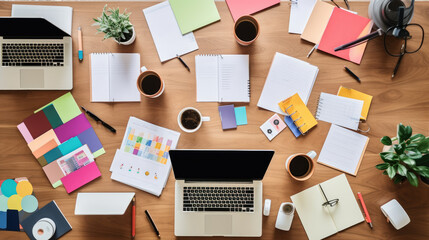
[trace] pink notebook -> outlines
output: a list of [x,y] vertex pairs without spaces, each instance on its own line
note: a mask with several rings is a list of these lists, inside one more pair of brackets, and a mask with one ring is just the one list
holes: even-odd
[[331,16],[317,49],[355,63],[360,65],[367,43],[364,43],[355,47],[335,52],[335,48],[352,41],[365,35],[370,33],[373,23],[370,19],[366,18],[338,8],[334,8]]
[[61,182],[62,182],[68,194],[97,178],[101,176],[100,170],[98,168],[95,162],[93,162],[77,170],[62,178],[61,177]]
[[249,15],[260,11],[264,9],[280,3],[280,0],[226,0],[226,2],[228,6],[232,16],[234,20],[234,22],[240,17],[244,15]]

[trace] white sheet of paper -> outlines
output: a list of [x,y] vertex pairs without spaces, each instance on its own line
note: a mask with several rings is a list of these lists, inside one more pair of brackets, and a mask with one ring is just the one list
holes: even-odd
[[282,115],[286,114],[278,107],[278,103],[290,97],[297,92],[305,104],[307,104],[310,95],[319,70],[318,67],[312,65],[304,61],[282,54],[277,52],[275,55],[259,100],[257,106],[277,113]]
[[207,55],[195,55],[196,88],[196,102],[218,102],[219,98],[218,69],[218,60],[216,55],[211,56]]
[[76,200],[75,211],[75,215],[123,215],[125,212],[135,194],[134,192],[108,192],[110,193],[96,192],[92,193],[88,192],[89,193],[78,193]]
[[365,149],[368,139],[368,137],[357,133],[339,126],[332,124],[323,146],[319,157],[317,162],[322,163],[340,170],[350,174],[354,176],[359,164],[362,154],[364,154]]
[[11,17],[42,17],[44,18],[65,32],[71,35],[72,31],[72,14],[73,10],[72,7],[62,6],[53,6],[31,5],[24,5],[12,4],[12,12]]
[[176,54],[180,56],[196,50],[198,49],[198,45],[192,32],[182,35],[182,34],[168,0],[145,9],[143,11],[145,17],[147,22],[159,56],[161,63],[176,57]]
[[289,25],[289,33],[302,34],[302,33],[309,18],[312,12],[314,6],[317,0],[297,0],[294,2],[292,2],[291,7]]

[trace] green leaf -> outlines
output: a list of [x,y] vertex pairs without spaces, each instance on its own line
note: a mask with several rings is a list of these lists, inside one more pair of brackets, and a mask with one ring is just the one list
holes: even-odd
[[410,139],[411,142],[418,142],[426,138],[425,137],[423,134],[416,134],[410,137]]
[[393,180],[395,184],[398,184],[403,182],[403,181],[407,178],[399,175],[396,175]]
[[402,160],[401,161],[412,167],[413,166],[417,165],[416,164],[415,160],[414,160],[410,158],[405,158]]
[[421,152],[417,150],[413,151],[407,151],[409,152],[405,154],[412,159],[420,159],[422,156]]
[[385,172],[384,170],[382,174],[384,175],[388,175],[386,169]]
[[402,142],[406,140],[405,138],[406,134],[405,126],[401,123],[398,126],[398,132],[399,142]]
[[408,171],[406,167],[400,164],[398,164],[398,174],[402,176],[406,176],[407,172]]
[[393,146],[393,147],[396,153],[398,154],[402,154],[405,150],[405,149],[402,144],[396,144],[394,145]]
[[427,138],[423,140],[418,144],[417,149],[418,150],[421,152],[424,152],[428,150],[429,148],[429,138],[428,140]]
[[421,166],[429,166],[429,154],[426,154],[424,155],[419,159],[414,160],[416,161],[416,165]]
[[407,172],[407,178],[411,185],[417,187],[418,185],[418,179],[416,175],[412,172],[408,171],[410,172]]
[[394,179],[393,178],[396,174],[396,172],[394,166],[390,165],[386,170],[388,175],[390,179]]
[[381,143],[388,146],[392,145],[392,140],[387,136],[383,136],[385,137],[382,137],[380,141],[381,141]]
[[375,167],[380,170],[384,170],[388,168],[389,166],[389,164],[387,163],[382,163],[375,166]]
[[419,166],[412,168],[420,175],[424,177],[429,177],[429,167],[425,166]]
[[405,129],[405,134],[404,141],[409,139],[410,138],[412,134],[412,130],[411,126],[406,126]]

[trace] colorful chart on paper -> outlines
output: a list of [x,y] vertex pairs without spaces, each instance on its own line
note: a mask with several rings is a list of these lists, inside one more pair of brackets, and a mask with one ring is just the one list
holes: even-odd
[[125,152],[164,164],[168,164],[169,154],[169,150],[175,148],[179,139],[180,133],[164,128],[146,122],[133,117],[131,117],[129,121],[125,135],[122,144],[121,149]]

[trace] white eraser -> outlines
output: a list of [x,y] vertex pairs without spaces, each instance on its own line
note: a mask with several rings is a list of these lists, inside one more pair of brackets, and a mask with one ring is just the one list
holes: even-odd
[[392,199],[392,200],[385,204],[381,206],[381,210],[385,216],[389,219],[390,223],[398,230],[410,223],[410,219],[408,215],[403,208],[396,199]]
[[265,201],[263,215],[265,216],[269,216],[270,213],[271,201],[270,199],[266,199]]

